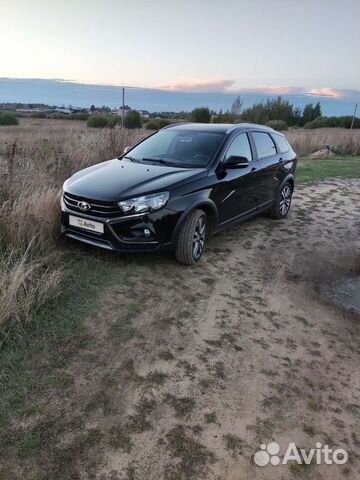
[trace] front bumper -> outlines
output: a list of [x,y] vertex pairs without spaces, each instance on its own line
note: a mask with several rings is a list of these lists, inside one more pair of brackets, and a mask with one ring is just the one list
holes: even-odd
[[[62,202],[61,206],[62,212],[61,222],[62,224],[61,231],[67,237],[88,244],[110,250],[127,253],[137,252],[141,253],[148,252],[155,252],[173,249],[172,235],[180,214],[169,209],[164,208],[156,212],[130,215],[125,215],[115,218],[108,218],[91,215],[70,209]],[[69,215],[103,223],[104,227],[104,233],[99,233],[79,228],[69,224]]]

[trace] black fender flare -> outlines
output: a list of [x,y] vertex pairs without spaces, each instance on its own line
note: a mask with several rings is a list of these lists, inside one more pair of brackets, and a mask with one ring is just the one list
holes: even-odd
[[184,221],[189,214],[196,209],[200,209],[204,210],[207,214],[211,213],[210,222],[210,233],[216,231],[219,219],[218,211],[216,205],[212,200],[207,197],[201,197],[193,200],[182,213],[176,225],[172,235],[171,243],[176,243],[181,227]]
[[280,184],[279,188],[279,192],[280,192],[284,184],[288,182],[291,183],[292,187],[293,192],[294,191],[295,185],[295,179],[293,174],[291,173],[289,173],[283,180]]

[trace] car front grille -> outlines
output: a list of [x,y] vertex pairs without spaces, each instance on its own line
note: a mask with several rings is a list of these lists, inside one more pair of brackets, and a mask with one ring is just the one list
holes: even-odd
[[[90,199],[73,195],[65,192],[63,198],[65,205],[71,210],[81,213],[102,217],[115,217],[122,216],[123,212],[116,202],[107,202],[95,200]],[[91,207],[87,209],[82,209],[79,205],[83,202],[87,203]]]

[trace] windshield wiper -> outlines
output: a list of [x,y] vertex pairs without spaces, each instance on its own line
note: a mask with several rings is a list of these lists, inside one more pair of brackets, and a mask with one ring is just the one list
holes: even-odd
[[151,162],[163,165],[175,167],[180,168],[186,168],[185,166],[177,163],[172,162],[168,160],[155,158],[143,158],[142,161],[147,162]]
[[121,159],[124,158],[128,159],[133,162],[138,163],[140,163],[140,161],[131,156],[125,155],[121,157]]
[[148,162],[152,162],[167,165],[173,165],[173,163],[163,159],[153,158],[143,158],[142,161]]

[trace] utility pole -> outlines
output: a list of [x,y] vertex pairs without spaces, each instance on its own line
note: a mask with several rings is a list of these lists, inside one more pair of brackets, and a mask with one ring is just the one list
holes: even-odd
[[124,127],[124,120],[125,104],[125,88],[123,85],[122,90],[122,119],[121,123],[123,129]]
[[354,122],[357,109],[358,104],[356,102],[354,112],[352,120],[351,127],[349,128],[353,129]]

